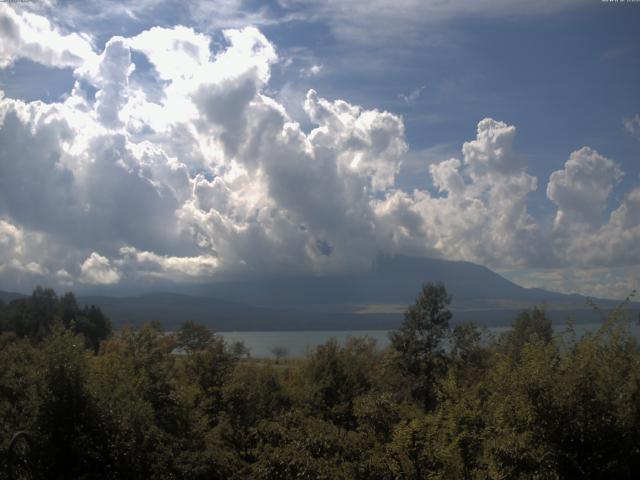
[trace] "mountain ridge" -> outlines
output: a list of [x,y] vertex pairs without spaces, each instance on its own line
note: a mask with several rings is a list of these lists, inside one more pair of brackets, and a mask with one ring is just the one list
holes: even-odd
[[[454,261],[397,255],[393,257],[379,257],[368,272],[358,274],[310,277],[299,276],[241,281],[234,281],[208,285],[197,292],[201,295],[265,306],[276,304],[294,306],[298,304],[389,303],[412,304],[422,284],[431,281],[444,283],[453,300],[453,304],[462,301],[494,299],[508,299],[541,303],[546,302],[573,302],[584,303],[588,297],[577,294],[564,294],[537,288],[522,287],[486,267],[465,261]],[[608,304],[617,302],[609,299],[595,299]]]
[[[396,328],[402,321],[404,308],[413,303],[423,282],[442,281],[453,298],[451,309],[454,315],[453,322],[472,321],[485,326],[508,325],[519,312],[535,305],[545,305],[554,322],[559,323],[574,315],[578,321],[598,321],[600,314],[587,305],[587,297],[576,294],[564,294],[536,288],[524,288],[485,267],[469,262],[399,256],[379,257],[368,272],[349,275],[319,277],[299,276],[214,283],[197,287],[191,292],[154,291],[131,296],[79,295],[78,302],[84,305],[97,305],[111,318],[115,326],[132,325],[158,320],[167,328],[175,328],[185,320],[198,321],[220,331],[248,330],[352,330]],[[619,305],[619,300],[595,299],[605,311]],[[21,297],[20,293],[0,292],[0,298],[10,300]],[[637,302],[632,308],[639,309]]]

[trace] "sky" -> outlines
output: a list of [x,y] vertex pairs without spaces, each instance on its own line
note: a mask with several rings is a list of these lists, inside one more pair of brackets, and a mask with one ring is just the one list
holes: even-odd
[[232,278],[336,274],[366,271],[377,256],[400,254],[470,261],[489,267],[523,286],[623,299],[640,281],[640,3],[591,0],[415,0],[323,1],[84,1],[0,1],[0,289],[28,291],[37,284],[82,291],[145,285],[206,283]]

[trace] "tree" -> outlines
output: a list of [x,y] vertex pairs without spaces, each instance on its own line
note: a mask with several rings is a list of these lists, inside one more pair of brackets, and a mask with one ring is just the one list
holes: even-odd
[[488,355],[487,349],[482,346],[482,332],[473,322],[468,323],[463,323],[455,326],[452,332],[451,356],[461,369],[469,372],[473,374],[475,368],[483,367]]
[[210,329],[203,325],[193,321],[185,321],[181,326],[177,333],[178,342],[180,346],[187,348],[192,351],[201,350],[212,344],[215,339],[215,335]]
[[40,340],[49,335],[53,326],[58,303],[58,297],[53,289],[37,286],[29,300],[29,305],[31,325],[31,338]]
[[58,315],[65,329],[71,328],[73,322],[76,322],[82,313],[75,296],[72,292],[68,292],[59,298],[58,309]]
[[220,336],[212,335],[211,340],[206,347],[194,350],[181,360],[186,373],[202,393],[202,402],[201,407],[210,417],[213,424],[221,408],[222,400],[222,388],[229,378],[237,364],[238,358],[235,352],[231,350]]
[[6,324],[5,317],[5,304],[1,298],[0,300],[0,334],[6,329],[5,322]]
[[250,365],[241,365],[234,369],[230,377],[225,383],[222,389],[223,397],[224,419],[230,429],[223,429],[223,437],[241,457],[245,461],[249,460],[256,441],[256,428],[259,422],[277,415],[289,409],[290,403],[284,392],[276,371],[268,365],[260,368]]
[[501,340],[504,348],[512,353],[517,358],[525,345],[537,339],[545,343],[550,343],[553,337],[553,329],[551,320],[548,317],[544,308],[540,308],[536,306],[531,310],[524,310],[515,319],[510,330],[504,334]]
[[245,345],[243,341],[236,341],[231,344],[230,349],[234,356],[239,359],[245,357],[250,358],[250,349]]
[[101,341],[107,339],[111,333],[111,323],[108,317],[106,317],[98,307],[92,305],[88,307],[85,306],[76,322],[74,332],[84,335],[89,346],[97,353]]
[[27,337],[34,341],[42,341],[51,334],[54,325],[59,324],[67,330],[83,335],[88,345],[97,353],[101,341],[107,339],[111,332],[111,322],[98,307],[92,306],[81,309],[73,293],[69,292],[58,298],[54,290],[37,287],[31,297],[15,300],[0,311],[0,321],[3,325],[2,330],[12,331],[18,337]]
[[90,365],[82,337],[76,336],[71,332],[56,325],[51,336],[44,341],[42,363],[40,367],[43,373],[42,398],[36,417],[35,439],[44,471],[44,478],[56,479],[79,478],[86,472],[100,471],[103,460],[103,440],[100,436],[101,431],[90,393],[87,388],[86,381]]
[[350,338],[344,346],[340,346],[334,337],[322,345],[317,346],[312,355],[308,357],[301,370],[303,377],[298,394],[298,401],[314,415],[322,416],[326,420],[330,421],[344,428],[353,429],[357,426],[356,418],[353,409],[354,400],[370,390],[374,382],[373,376],[378,359],[378,355],[375,348],[375,341],[364,338]]
[[451,301],[451,297],[442,283],[425,283],[414,305],[410,306],[405,313],[404,321],[400,329],[390,334],[391,345],[396,354],[397,365],[402,373],[407,376],[411,386],[412,395],[416,400],[421,401],[426,411],[434,406],[435,398],[433,386],[435,381],[445,368],[445,357],[442,342],[447,333],[452,315],[448,308]]
[[275,359],[275,363],[278,364],[281,360],[287,356],[288,352],[285,346],[275,346],[270,350],[273,355]]

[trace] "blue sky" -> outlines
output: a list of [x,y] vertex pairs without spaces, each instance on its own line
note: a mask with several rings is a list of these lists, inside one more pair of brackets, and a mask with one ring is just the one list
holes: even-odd
[[[30,135],[35,142],[55,134],[33,132],[44,111],[69,125],[69,138],[58,141],[57,169],[69,186],[69,227],[80,234],[65,248],[65,232],[36,218],[37,202],[60,201],[60,185],[37,200],[7,196],[0,201],[5,242],[0,242],[0,286],[20,288],[41,280],[82,287],[167,278],[177,281],[211,281],[228,274],[286,274],[299,269],[314,274],[361,269],[379,253],[402,253],[468,260],[487,265],[524,285],[618,297],[639,284],[640,268],[638,204],[640,193],[640,2],[479,0],[450,3],[434,1],[376,1],[180,2],[146,0],[139,2],[27,2],[2,5],[0,89],[4,91],[4,142]],[[118,143],[133,157],[116,159],[128,172],[156,190],[125,201],[165,205],[161,207],[107,205],[105,198],[93,198],[82,185],[99,172],[85,171],[99,145]],[[160,73],[158,38],[170,38],[175,51],[191,55],[176,43],[210,46],[197,68],[232,50],[239,52],[231,73],[186,80],[174,72]],[[259,129],[278,123],[276,110],[298,124],[294,134],[309,145],[304,153],[285,146],[278,163],[262,150],[245,149],[266,139]],[[152,148],[174,172],[184,168],[181,188],[160,173],[139,155]],[[0,162],[4,182],[24,182],[27,170],[11,167],[10,155],[21,147],[7,143]],[[178,91],[195,113],[175,121],[166,95]],[[97,228],[78,211],[89,208],[112,228],[98,240],[86,230]],[[227,191],[226,211],[197,197],[201,188]],[[30,254],[44,239],[57,246],[47,253]],[[104,197],[118,194],[121,183],[104,182]],[[178,145],[175,131],[198,131]],[[24,131],[9,131],[11,111]],[[244,32],[235,45],[224,30]],[[99,174],[120,178],[125,173],[104,168]],[[255,123],[266,107],[271,109],[267,123]],[[261,207],[272,212],[269,222],[259,221]],[[155,27],[159,36],[148,42],[142,35]],[[254,42],[262,52],[243,49],[244,42]],[[109,104],[100,106],[95,94],[102,91]],[[116,105],[108,120],[98,110]],[[145,231],[138,215],[153,220]],[[152,121],[166,115],[161,126]]]

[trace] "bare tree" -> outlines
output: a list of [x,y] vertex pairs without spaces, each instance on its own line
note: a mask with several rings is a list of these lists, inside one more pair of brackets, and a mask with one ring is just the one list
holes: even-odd
[[281,360],[287,356],[288,354],[286,347],[282,346],[275,346],[270,350],[273,355],[274,355],[276,364],[279,364]]

